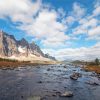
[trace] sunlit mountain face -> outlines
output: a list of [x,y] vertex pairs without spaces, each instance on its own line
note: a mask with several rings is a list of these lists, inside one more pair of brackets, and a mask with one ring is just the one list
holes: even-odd
[[25,38],[30,44],[33,40],[37,44],[38,44],[44,53],[48,53],[52,56],[54,56],[59,60],[91,60],[96,58],[100,58],[100,0],[0,0],[0,29],[9,34],[10,35],[14,35],[14,38],[15,36],[17,40],[22,40],[20,39]]

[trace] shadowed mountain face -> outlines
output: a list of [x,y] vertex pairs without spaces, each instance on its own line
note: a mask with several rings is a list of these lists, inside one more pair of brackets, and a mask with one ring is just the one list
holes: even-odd
[[[33,42],[32,43],[28,43],[28,41],[23,38],[21,40],[17,41],[14,37],[13,35],[9,35],[6,33],[2,31],[0,31],[0,56],[4,57],[17,56],[17,57],[20,56],[27,56],[25,57],[34,55],[40,57],[41,56],[46,58],[52,59],[51,57],[49,58],[49,55],[48,57],[46,56],[45,55],[41,50],[40,47]],[[55,60],[55,58],[53,59],[54,60]]]
[[18,46],[17,42],[14,37],[15,36],[9,35],[1,31],[0,34],[0,55],[3,56],[11,56],[15,54],[18,54]]

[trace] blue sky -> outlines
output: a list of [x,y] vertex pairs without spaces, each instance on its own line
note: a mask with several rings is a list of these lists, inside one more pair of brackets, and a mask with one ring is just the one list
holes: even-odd
[[54,56],[58,59],[62,60],[67,59],[86,59],[90,60],[91,59],[95,59],[96,57],[100,57],[100,6],[100,0],[0,0],[0,29],[6,32],[15,36],[18,40],[24,37],[27,41],[31,42],[34,41],[40,46],[44,53],[48,53],[53,56]]

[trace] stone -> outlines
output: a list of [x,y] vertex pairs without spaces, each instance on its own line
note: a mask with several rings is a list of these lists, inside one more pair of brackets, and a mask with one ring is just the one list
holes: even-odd
[[37,83],[42,83],[42,81],[38,81]]
[[61,97],[72,97],[73,96],[73,92],[69,91],[65,91],[67,92],[60,94]]
[[50,71],[50,68],[48,68],[47,71]]
[[94,81],[89,81],[85,83],[88,83],[86,84],[95,85],[100,85],[98,82]]
[[76,80],[83,75],[79,73],[73,73],[70,77],[71,79]]

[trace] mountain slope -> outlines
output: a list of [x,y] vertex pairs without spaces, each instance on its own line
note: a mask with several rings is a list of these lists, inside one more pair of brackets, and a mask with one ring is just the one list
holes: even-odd
[[0,31],[0,56],[2,57],[6,57],[22,60],[31,60],[35,59],[36,60],[40,59],[40,60],[44,59],[46,60],[50,59],[55,60],[51,58],[55,58],[53,57],[48,57],[41,51],[40,47],[33,42],[32,43],[28,43],[28,41],[23,38],[21,40],[17,41],[14,37],[13,35],[9,35],[6,33],[2,31]]

